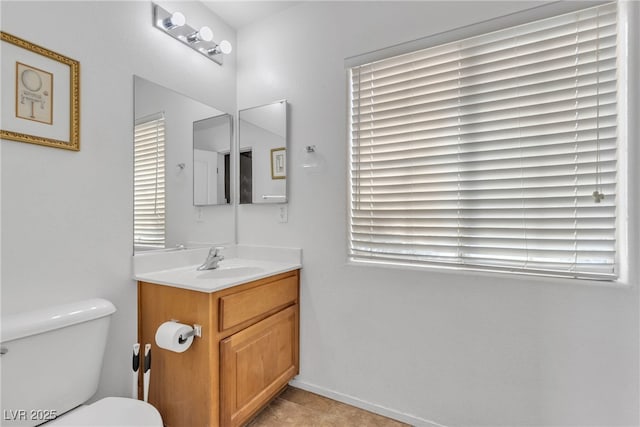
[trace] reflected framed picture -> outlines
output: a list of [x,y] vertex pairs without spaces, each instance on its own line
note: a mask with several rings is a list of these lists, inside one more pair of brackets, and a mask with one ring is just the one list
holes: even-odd
[[286,147],[282,147],[278,148],[271,149],[271,173],[272,179],[286,179]]
[[78,151],[80,143],[79,132],[80,113],[79,86],[79,62],[5,32],[0,32],[2,62],[0,87],[3,94],[1,98],[1,121],[0,138],[4,139]]

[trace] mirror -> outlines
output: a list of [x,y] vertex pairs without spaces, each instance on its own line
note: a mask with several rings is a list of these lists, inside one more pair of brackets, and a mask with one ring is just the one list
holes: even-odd
[[229,114],[217,115],[193,122],[193,166],[194,206],[202,206],[224,204],[230,204],[230,152],[231,130],[231,118]]
[[[231,204],[230,166],[232,162],[230,155],[232,140],[232,119],[230,115],[194,99],[140,77],[134,77],[134,252],[171,248],[197,241],[205,226],[203,207],[219,204]],[[218,211],[216,217],[223,213]]]
[[240,204],[259,203],[287,203],[287,148],[287,102],[283,100],[262,106],[239,110],[239,185],[240,191],[239,200]]

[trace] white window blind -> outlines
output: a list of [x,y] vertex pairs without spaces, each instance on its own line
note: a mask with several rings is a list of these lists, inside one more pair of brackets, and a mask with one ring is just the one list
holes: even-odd
[[351,170],[350,253],[351,259],[480,268],[609,280],[616,278],[616,97],[616,3],[612,3],[470,38],[351,68]]
[[164,117],[161,113],[136,121],[134,136],[134,243],[137,248],[165,248],[165,128]]

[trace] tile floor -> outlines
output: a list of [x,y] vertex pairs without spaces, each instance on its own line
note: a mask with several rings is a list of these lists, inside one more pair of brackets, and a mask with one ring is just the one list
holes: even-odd
[[255,417],[246,427],[285,427],[289,426],[304,427],[399,427],[409,425],[345,404],[302,390],[289,386],[285,391]]

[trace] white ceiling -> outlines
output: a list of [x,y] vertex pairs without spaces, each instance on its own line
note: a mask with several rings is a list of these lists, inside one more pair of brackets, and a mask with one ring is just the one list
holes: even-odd
[[258,21],[270,15],[278,12],[284,9],[297,5],[301,1],[272,1],[264,0],[260,1],[252,0],[248,1],[242,0],[211,1],[201,0],[203,4],[219,16],[230,25],[237,30],[244,26]]

